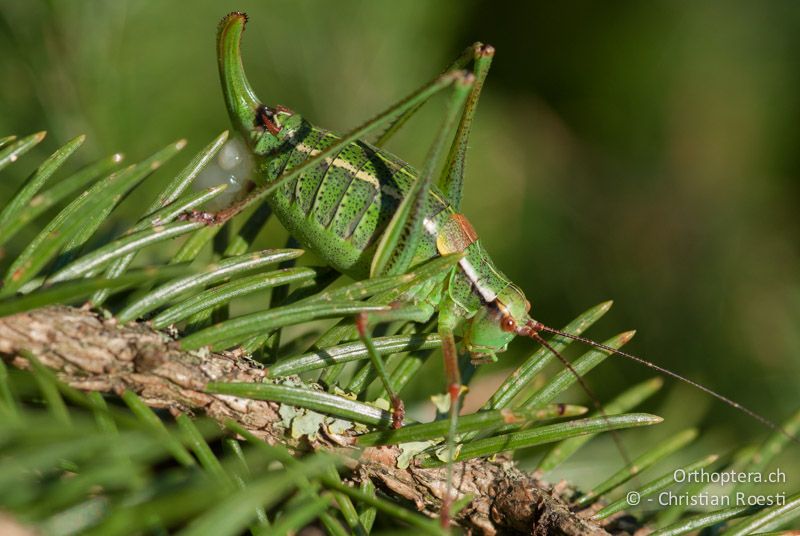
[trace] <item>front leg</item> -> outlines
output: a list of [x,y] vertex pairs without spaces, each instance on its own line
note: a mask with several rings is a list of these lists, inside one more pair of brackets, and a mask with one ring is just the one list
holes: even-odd
[[455,457],[456,437],[460,404],[460,397],[462,392],[461,373],[459,368],[458,355],[454,334],[460,318],[458,314],[457,306],[446,293],[440,305],[438,324],[438,329],[441,339],[442,354],[450,399],[449,418],[450,422],[447,440],[448,452],[448,460],[445,493],[440,514],[440,523],[443,528],[449,528],[450,522],[450,510],[453,499],[453,461]]

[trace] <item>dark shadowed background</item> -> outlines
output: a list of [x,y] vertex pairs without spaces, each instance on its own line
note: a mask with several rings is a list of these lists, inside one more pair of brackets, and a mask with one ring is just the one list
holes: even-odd
[[[121,149],[132,162],[174,139],[187,137],[191,154],[228,126],[217,80],[214,40],[217,21],[230,10],[246,10],[251,17],[244,43],[245,65],[261,99],[301,111],[314,123],[340,131],[356,125],[432,78],[468,44],[478,39],[495,45],[498,52],[481,101],[469,155],[464,209],[500,267],[529,294],[536,318],[557,327],[596,303],[613,297],[615,308],[588,334],[602,340],[623,329],[637,328],[630,350],[701,382],[779,421],[800,407],[800,276],[798,259],[800,175],[800,4],[793,2],[607,2],[533,3],[460,1],[205,1],[201,2],[1,0],[0,15],[0,135],[48,130],[48,138],[37,151],[40,158],[80,132],[89,137],[72,166]],[[663,437],[692,423],[702,424],[705,436],[687,457],[766,436],[760,425],[698,392],[668,381],[664,393],[647,408],[668,419],[657,429],[624,434],[635,453],[636,437]],[[419,166],[443,109],[437,100],[406,127],[390,148]],[[605,401],[628,385],[653,375],[641,367],[613,357],[587,377],[594,390]],[[584,471],[599,459],[620,463],[609,441],[600,441],[565,467]],[[129,200],[108,234],[128,228],[146,190],[154,193],[162,173]],[[37,159],[30,158],[0,178],[0,201],[8,200]],[[532,343],[519,340],[501,363],[481,369],[480,376],[489,376],[530,353]],[[441,391],[441,376],[432,373],[420,393]],[[7,262],[33,235],[22,235],[5,254]],[[279,228],[261,238],[265,245],[283,243]],[[784,465],[797,464],[799,449],[788,451]]]

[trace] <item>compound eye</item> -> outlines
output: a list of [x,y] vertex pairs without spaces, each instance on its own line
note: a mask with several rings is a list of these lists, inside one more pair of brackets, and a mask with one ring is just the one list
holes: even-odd
[[514,332],[516,328],[516,323],[512,317],[507,315],[502,318],[501,323],[501,330],[508,332]]

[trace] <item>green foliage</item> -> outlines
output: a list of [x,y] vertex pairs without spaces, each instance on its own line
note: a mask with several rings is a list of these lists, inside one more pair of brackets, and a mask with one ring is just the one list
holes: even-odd
[[[663,384],[662,378],[653,378],[631,388],[624,392],[604,406],[604,411],[609,414],[623,413],[637,406],[660,389]],[[549,471],[565,461],[587,441],[593,436],[582,436],[563,441],[552,448],[539,462],[538,468],[543,471]]]
[[631,461],[630,466],[626,466],[590,491],[575,500],[575,504],[580,507],[585,507],[601,496],[625,482],[662,459],[685,447],[697,437],[697,430],[689,429],[676,434],[668,440]]
[[[548,420],[584,414],[587,408],[571,405],[553,405],[535,410],[494,410],[477,412],[459,419],[457,429],[460,434],[476,430],[496,429],[513,422],[518,427],[534,421]],[[441,440],[446,437],[449,425],[444,419],[428,423],[407,425],[397,430],[373,432],[359,436],[357,443],[362,446],[388,445],[419,441]]]
[[[31,243],[4,270],[0,315],[5,316],[48,305],[78,303],[90,296],[121,323],[150,320],[153,326],[179,332],[181,348],[244,349],[270,368],[263,383],[217,382],[207,385],[206,392],[276,402],[291,437],[313,439],[322,426],[358,436],[357,447],[400,445],[412,463],[431,468],[447,462],[442,443],[449,423],[440,419],[393,430],[384,391],[376,384],[363,343],[357,340],[351,316],[364,311],[383,311],[404,289],[448,269],[457,258],[440,258],[402,275],[355,282],[339,281],[322,267],[287,266],[304,252],[289,248],[253,251],[254,239],[269,222],[269,212],[260,208],[218,229],[178,217],[212,199],[222,188],[186,194],[186,189],[227,137],[223,133],[190,160],[147,205],[136,224],[98,233],[127,194],[183,147],[183,142],[170,145],[141,162],[119,170],[117,154],[98,161],[47,187],[84,138],[73,139],[38,167],[0,212],[4,241],[63,201],[68,203],[45,224]],[[378,492],[369,480],[356,489],[342,480],[348,473],[339,456],[323,451],[301,455],[282,446],[270,446],[234,422],[220,424],[195,415],[172,417],[153,410],[132,391],[118,397],[84,394],[63,384],[28,351],[21,352],[32,368],[25,372],[0,363],[0,508],[47,534],[117,534],[178,531],[187,534],[290,534],[313,522],[333,534],[370,534],[374,528],[404,526],[429,535],[442,533],[436,522]],[[624,391],[593,416],[576,419],[586,408],[553,402],[577,381],[571,371],[560,371],[530,393],[530,387],[553,357],[540,347],[503,381],[480,410],[460,418],[455,459],[464,460],[549,445],[539,468],[554,471],[599,433],[660,423],[662,418],[646,413],[627,413],[661,388],[660,379],[650,380]],[[693,442],[699,432],[689,428],[665,442],[642,445],[632,465],[607,476],[592,491],[569,498],[576,509],[598,503],[593,517],[600,520],[626,510],[665,534],[679,534],[713,525],[737,535],[780,528],[800,516],[800,496],[788,497],[786,505],[763,508],[727,508],[709,513],[672,511],[677,518],[660,524],[650,511],[632,508],[618,496],[635,489],[645,498],[677,484],[670,470],[640,486],[635,477]],[[395,318],[374,341],[377,352],[387,357],[394,384],[401,389],[418,379],[427,355],[439,347],[439,337],[407,319],[414,309],[394,308]],[[734,458],[752,470],[763,470],[788,445],[783,435],[774,436]],[[0,165],[10,165],[44,137],[41,133],[18,140],[0,139]],[[587,310],[563,329],[580,335],[610,310],[610,301]],[[573,369],[583,376],[609,357],[605,351],[591,350],[574,360]],[[729,468],[732,463],[707,454],[682,469]],[[573,341],[555,335],[549,343],[560,351],[569,351]],[[625,332],[605,342],[616,349],[626,343],[634,333]],[[800,424],[800,413],[785,424],[794,433]],[[354,372],[344,365],[361,361],[366,364]],[[133,265],[137,257],[148,265]],[[68,195],[85,190],[70,201]]]

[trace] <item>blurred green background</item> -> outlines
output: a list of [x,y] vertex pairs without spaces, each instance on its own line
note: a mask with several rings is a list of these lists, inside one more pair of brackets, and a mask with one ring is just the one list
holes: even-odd
[[[84,1],[0,0],[0,134],[50,131],[37,154],[41,158],[79,132],[90,136],[72,166],[120,150],[133,162],[172,140],[187,137],[191,154],[228,126],[217,80],[214,39],[217,22],[228,10],[246,10],[251,17],[244,44],[245,65],[261,99],[300,111],[316,124],[340,131],[356,125],[433,77],[472,41],[484,40],[498,51],[480,106],[469,153],[465,209],[499,266],[529,294],[538,320],[559,326],[601,300],[614,298],[616,307],[589,335],[602,340],[622,329],[639,330],[629,349],[703,383],[781,421],[800,405],[800,282],[798,260],[800,173],[800,5],[795,2],[554,2],[391,1]],[[657,430],[633,433],[662,437],[693,422],[705,426],[702,452],[764,437],[760,425],[696,391],[668,381],[665,393],[648,408],[669,419]],[[405,128],[390,148],[419,166],[443,108],[435,101]],[[587,379],[603,400],[651,374],[646,368],[611,358]],[[7,200],[38,159],[27,158],[0,181],[0,201]],[[157,189],[158,175],[130,201],[109,233],[128,228],[146,190]],[[480,375],[492,375],[528,353],[533,345],[519,340],[502,363],[481,369]],[[609,441],[591,448],[617,461]],[[592,458],[581,455],[572,466],[585,471]],[[24,246],[28,234],[6,252],[7,258]],[[434,374],[427,391],[442,390]],[[784,466],[800,457],[791,448]]]

